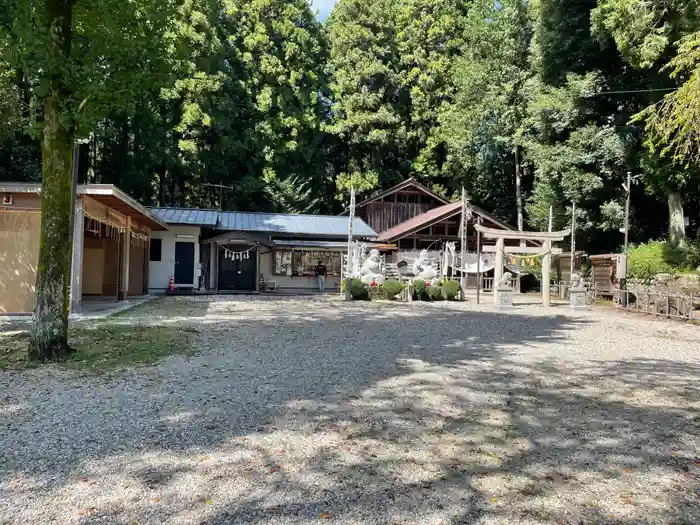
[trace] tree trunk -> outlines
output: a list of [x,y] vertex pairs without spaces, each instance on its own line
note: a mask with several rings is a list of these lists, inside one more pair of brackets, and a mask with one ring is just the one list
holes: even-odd
[[669,221],[669,241],[672,246],[677,247],[684,245],[685,241],[685,221],[682,197],[680,192],[677,191],[668,193]]
[[515,171],[516,193],[517,222],[518,231],[523,231],[524,226],[523,213],[522,191],[521,186],[522,180],[520,157],[520,150],[519,146],[516,146],[515,151]]
[[72,195],[72,157],[73,133],[60,121],[62,105],[67,99],[68,92],[62,80],[62,68],[66,67],[70,54],[70,42],[72,22],[72,2],[67,0],[45,0],[46,17],[48,25],[46,46],[52,68],[44,73],[48,86],[48,92],[43,102],[44,118],[41,147],[42,157],[41,228],[39,260],[37,270],[36,295],[29,350],[30,359],[46,361],[59,358],[69,351],[67,340],[69,305],[68,285],[70,278],[72,252],[71,233]]

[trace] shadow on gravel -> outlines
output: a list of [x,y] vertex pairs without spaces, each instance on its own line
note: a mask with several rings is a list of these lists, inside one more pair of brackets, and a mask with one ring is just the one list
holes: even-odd
[[[346,523],[604,524],[700,524],[697,437],[700,426],[700,367],[685,362],[640,360],[609,362],[523,359],[521,354],[554,345],[565,351],[572,331],[585,327],[587,321],[564,316],[507,315],[481,311],[457,311],[436,304],[409,308],[399,305],[308,304],[257,311],[247,301],[232,301],[220,317],[203,318],[197,326],[202,353],[186,365],[175,363],[112,379],[107,389],[120,394],[103,397],[89,385],[67,387],[57,380],[37,388],[68,388],[76,398],[59,417],[27,399],[24,409],[34,415],[16,422],[0,410],[0,443],[12,440],[13,451],[0,462],[0,475],[5,479],[20,474],[41,479],[51,472],[43,490],[57,492],[83,474],[86,463],[98,460],[104,472],[127,468],[122,475],[149,490],[163,490],[187,476],[204,476],[206,494],[217,494],[195,522],[204,525],[239,523],[307,523],[326,517]],[[187,523],[202,494],[193,494],[140,518],[142,523]],[[164,453],[183,460],[144,466],[145,458],[132,466],[114,458]],[[114,502],[99,508],[116,523],[125,522],[127,504]],[[223,454],[230,463],[198,466],[191,456]],[[57,417],[62,421],[44,435],[42,429]],[[209,313],[222,306],[211,303]],[[88,515],[80,523],[94,523]],[[11,489],[1,497],[13,498]]]

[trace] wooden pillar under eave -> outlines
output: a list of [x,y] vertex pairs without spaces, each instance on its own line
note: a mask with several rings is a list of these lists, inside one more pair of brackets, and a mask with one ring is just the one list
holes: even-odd
[[212,242],[208,245],[210,246],[209,269],[209,281],[208,286],[209,290],[216,290],[217,286],[217,273],[218,253],[217,249],[218,245],[214,242]]
[[143,248],[144,252],[143,257],[144,257],[143,268],[143,278],[142,280],[143,284],[142,291],[143,295],[149,295],[150,264],[150,250],[151,236],[152,232],[150,230],[148,233],[148,240],[144,242],[144,246]]
[[127,223],[125,232],[122,237],[122,244],[120,252],[119,275],[118,301],[128,301],[129,279],[130,246],[131,244],[131,218],[127,216]]
[[256,292],[260,293],[260,281],[259,277],[261,273],[260,266],[260,249],[259,245],[258,245],[255,250],[256,256],[256,271],[255,288]]
[[70,302],[70,313],[82,314],[82,282],[83,266],[84,244],[84,201],[79,198],[76,201],[76,207],[74,211],[73,232],[73,247],[71,271]]
[[543,257],[542,264],[542,299],[544,307],[550,307],[550,283],[551,261],[551,255],[552,241],[545,241],[544,246],[546,253]]

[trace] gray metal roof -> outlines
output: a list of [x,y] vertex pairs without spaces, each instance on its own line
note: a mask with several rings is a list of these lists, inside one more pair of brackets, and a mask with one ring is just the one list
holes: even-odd
[[[274,241],[274,246],[281,247],[317,248],[347,250],[347,241],[328,241],[306,240],[284,239]],[[382,246],[379,243],[367,242],[366,247]]]
[[[208,210],[173,208],[152,208],[153,213],[166,223],[211,227],[220,230],[255,232],[264,232],[269,234],[322,236],[343,237],[347,235],[348,225],[348,218],[340,216],[306,215],[266,213],[250,212],[223,212]],[[354,235],[358,237],[376,237],[377,233],[368,226],[363,220],[356,218],[353,224]]]
[[178,208],[151,208],[152,213],[165,222],[169,224],[200,226],[216,227],[219,212],[210,210]]

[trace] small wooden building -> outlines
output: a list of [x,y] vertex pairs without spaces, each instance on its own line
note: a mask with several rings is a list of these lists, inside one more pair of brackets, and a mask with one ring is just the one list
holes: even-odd
[[[340,288],[343,255],[347,250],[348,218],[333,216],[224,211],[178,208],[151,208],[152,212],[170,227],[169,231],[155,233],[151,256],[150,290],[153,294],[166,292],[171,275],[176,288],[222,292],[254,292],[273,285],[275,289],[301,293],[318,290],[315,268],[320,260],[326,266],[327,276],[326,287],[329,292]],[[373,247],[384,248],[394,247],[372,242],[377,234],[357,217],[354,223],[355,237]]]
[[591,266],[591,288],[597,291],[599,294],[612,296],[615,288],[617,286],[618,280],[616,273],[618,260],[621,254],[612,253],[610,254],[602,254],[590,256]]
[[[568,283],[571,279],[571,262],[572,256],[571,252],[564,252],[554,258],[552,271],[557,281],[563,283]],[[584,251],[576,251],[573,257],[574,258],[573,265],[574,271],[582,272],[582,268],[583,262],[587,255]]]
[[[83,298],[98,297],[124,301],[130,296],[140,296],[148,293],[148,253],[152,231],[167,230],[167,226],[145,208],[113,185],[78,185],[74,221],[72,274],[70,284],[72,312],[81,312]],[[41,230],[41,184],[23,183],[0,183],[0,195],[2,199],[0,206],[0,315],[31,313],[33,309]]]

